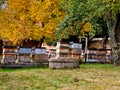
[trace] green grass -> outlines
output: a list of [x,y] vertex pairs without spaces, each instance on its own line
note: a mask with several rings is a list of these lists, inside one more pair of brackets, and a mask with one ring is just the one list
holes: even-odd
[[12,69],[8,68],[0,69],[0,90],[120,90],[120,67],[116,67],[112,65],[108,64],[82,64],[81,63],[80,68],[72,69],[58,69],[60,70],[45,68],[47,67],[29,68],[24,68]]

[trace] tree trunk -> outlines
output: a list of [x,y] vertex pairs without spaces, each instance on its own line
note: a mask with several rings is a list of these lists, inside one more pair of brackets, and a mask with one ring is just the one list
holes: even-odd
[[102,42],[103,48],[106,48],[106,44],[108,40],[108,36],[109,38],[108,34],[108,30],[106,22],[103,22],[104,25],[102,25],[102,30],[103,38]]
[[103,48],[106,48],[106,44],[108,40],[109,35],[108,34],[108,28],[106,20],[105,22],[103,18],[104,17],[100,18],[99,17],[98,23],[101,25],[102,29],[102,35],[103,39],[101,45],[102,43]]
[[117,14],[115,18],[114,26],[113,27],[110,38],[111,39],[110,43],[112,50],[113,59],[113,63],[114,65],[119,64],[120,64],[120,53],[119,55],[120,51],[120,36],[119,38],[120,34],[120,14]]
[[45,36],[43,36],[43,37],[39,42],[37,46],[37,47],[41,47],[43,42],[44,42]]

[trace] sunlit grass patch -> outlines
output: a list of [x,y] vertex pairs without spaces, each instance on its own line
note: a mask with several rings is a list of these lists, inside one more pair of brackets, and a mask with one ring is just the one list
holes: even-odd
[[5,69],[0,69],[0,90],[119,90],[120,88],[120,71],[119,69],[120,67],[116,67],[112,65],[108,64],[82,64],[81,63],[80,68],[72,69],[58,69],[60,70],[54,69],[50,69],[45,67],[31,68],[25,68],[11,69],[9,68]]

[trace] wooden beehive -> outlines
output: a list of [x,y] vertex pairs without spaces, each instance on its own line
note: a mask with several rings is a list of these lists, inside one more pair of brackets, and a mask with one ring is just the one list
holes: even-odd
[[32,55],[32,48],[30,47],[19,47],[18,50],[18,61],[22,63],[26,63],[31,61]]
[[17,48],[14,46],[3,46],[3,52],[2,63],[15,63],[17,59]]
[[88,54],[88,58],[91,59],[96,59],[97,61],[98,57],[99,56],[95,55],[91,54],[93,55],[89,54]]
[[107,49],[106,54],[108,55],[112,55],[112,50],[111,49]]
[[99,61],[100,62],[106,62],[106,55],[98,55],[97,58]]
[[88,52],[86,53],[95,55],[99,54],[98,50],[96,49],[90,49],[86,51]]
[[74,49],[82,49],[82,44],[78,43],[73,43],[69,45],[69,48]]
[[112,53],[112,49],[107,49],[106,58],[106,62],[111,63],[112,63],[113,58]]
[[106,62],[111,63],[112,63],[113,57],[112,55],[106,55]]
[[108,40],[106,47],[106,53],[107,51],[106,56],[106,62],[108,63],[112,63],[113,61],[112,50],[110,44],[110,40]]
[[36,54],[34,57],[34,61],[38,61],[37,62],[46,60],[47,56],[44,54],[38,54],[40,55]]
[[34,57],[33,61],[34,59],[34,62],[37,62],[46,61],[47,57],[46,52],[46,48],[35,48],[35,49],[34,53],[35,51]]
[[50,58],[55,58],[56,54],[56,49],[49,49],[48,56]]
[[99,53],[99,56],[101,54],[102,55],[106,55],[107,52],[106,49],[98,49]]
[[60,58],[64,59],[64,58],[68,57],[69,53],[69,44],[62,42],[57,42],[56,51],[56,58]]
[[82,44],[76,43],[72,43],[74,42],[70,43],[69,48],[69,57],[73,59],[74,60],[82,59],[81,58],[82,48]]
[[81,59],[81,55],[82,51],[81,49],[73,48],[74,49],[69,49],[69,57],[75,60],[80,59]]
[[88,45],[88,48],[91,49],[87,51],[89,51],[88,54],[88,61],[91,61],[92,60],[96,62],[111,62],[112,61],[112,57],[111,59],[112,56],[112,53],[111,48],[109,43],[109,39],[106,45],[106,47],[103,47],[102,39],[103,40],[105,40],[101,38],[100,40],[100,38],[96,38],[95,40],[95,37],[91,44]]
[[99,55],[98,53],[98,58],[96,58],[100,61],[98,62],[106,62],[106,52],[107,54],[106,49],[98,49]]
[[81,54],[82,52],[82,50],[80,49],[69,49],[69,53],[76,54]]
[[111,50],[109,49],[110,50],[104,49],[96,49],[92,50],[88,50],[88,61],[91,62],[92,62],[92,60],[96,62],[107,62],[107,63],[111,62],[112,58],[111,57]]
[[89,49],[88,51],[87,49],[88,58],[87,56],[88,60],[87,62],[98,62],[97,58],[98,60],[98,55],[99,53],[97,49]]

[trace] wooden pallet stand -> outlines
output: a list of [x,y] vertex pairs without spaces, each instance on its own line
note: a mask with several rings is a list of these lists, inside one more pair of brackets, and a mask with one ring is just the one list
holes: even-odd
[[57,69],[70,68],[78,68],[79,66],[79,60],[63,60],[59,59],[61,60],[55,59],[50,59],[49,62],[49,68],[53,69]]

